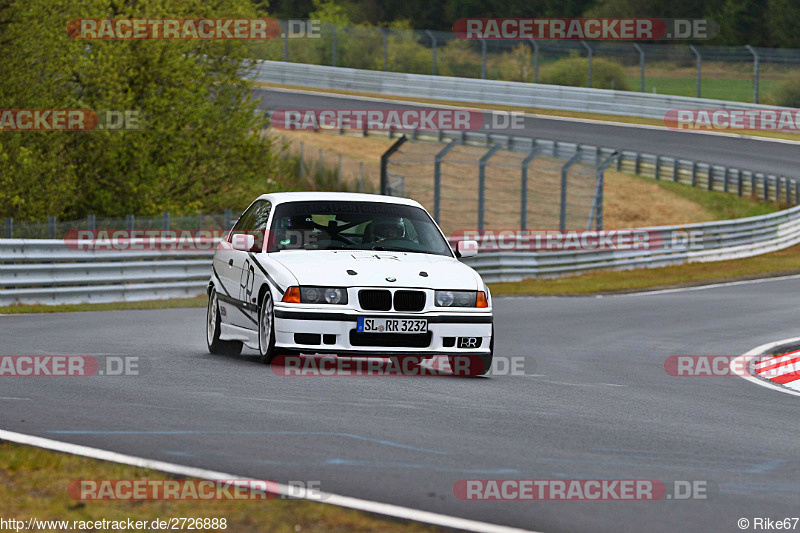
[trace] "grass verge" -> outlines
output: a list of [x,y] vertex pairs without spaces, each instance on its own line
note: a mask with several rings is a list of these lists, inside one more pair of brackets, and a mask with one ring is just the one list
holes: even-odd
[[739,197],[734,194],[717,191],[709,191],[686,184],[654,179],[630,174],[635,179],[655,184],[662,189],[692,202],[696,204],[711,215],[713,220],[727,220],[768,214],[790,207],[787,205],[780,205],[774,202],[764,202],[757,198],[749,197]]
[[33,314],[59,312],[79,312],[125,310],[182,308],[193,307],[207,307],[207,295],[202,295],[194,298],[188,298],[126,302],[104,303],[71,304],[63,305],[22,305],[0,306],[0,315],[7,314]]
[[538,280],[532,279],[519,282],[498,283],[490,284],[490,288],[494,296],[509,295],[579,295],[608,294],[703,285],[715,283],[800,274],[800,245],[783,250],[750,258],[706,263],[696,263],[676,266],[625,271],[603,271],[556,279]]
[[208,529],[204,531],[233,531],[237,533],[270,531],[283,533],[318,532],[367,532],[378,531],[395,533],[431,532],[444,530],[424,525],[386,518],[321,503],[297,500],[237,501],[75,501],[68,495],[67,488],[70,481],[81,479],[101,480],[120,479],[179,479],[174,476],[151,470],[108,462],[0,441],[0,499],[3,503],[3,519],[27,520],[31,518],[43,520],[92,521],[104,520],[115,521],[137,521],[168,520],[172,518],[226,518],[228,528]]
[[[595,113],[557,110],[540,108],[477,103],[391,95],[361,91],[351,91],[332,89],[323,89],[303,86],[285,85],[259,82],[255,84],[261,87],[300,90],[314,92],[367,97],[436,105],[444,105],[479,109],[523,112],[543,116],[571,118],[620,123],[646,125],[665,127],[664,120]],[[746,137],[752,137],[768,139],[780,139],[800,142],[800,134],[787,132],[759,131],[738,131],[734,132],[723,132]]]

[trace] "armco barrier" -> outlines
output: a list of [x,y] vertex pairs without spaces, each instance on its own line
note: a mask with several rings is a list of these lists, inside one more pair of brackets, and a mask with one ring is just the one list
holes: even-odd
[[[197,296],[203,293],[210,275],[210,252],[86,252],[69,249],[61,240],[0,240],[0,305],[43,303],[47,304],[125,301]],[[487,282],[517,281],[527,278],[550,278],[596,270],[645,268],[748,257],[779,250],[800,243],[800,206],[776,213],[735,220],[644,229],[650,232],[659,232],[667,238],[663,246],[651,250],[519,251],[485,251],[464,261],[478,270]],[[691,235],[696,245],[685,245],[686,238]],[[673,241],[673,235],[684,236]]]
[[0,243],[0,305],[27,304],[97,303],[191,297],[204,293],[210,274],[211,250],[181,251],[83,251],[67,245],[64,240],[16,239],[2,239]]
[[367,92],[393,96],[402,96],[428,99],[585,112],[660,119],[671,109],[720,109],[775,110],[779,107],[727,101],[644,93],[515,82],[376,71],[273,61],[259,61],[256,66],[253,79],[260,82],[327,89]]
[[[551,278],[597,270],[611,269],[620,270],[639,268],[648,268],[750,257],[783,249],[800,243],[800,206],[776,213],[754,217],[717,222],[645,228],[649,233],[658,232],[665,236],[664,245],[653,249],[643,250],[516,251],[486,251],[465,261],[478,271],[486,282],[511,282],[529,278]],[[690,235],[695,244],[685,244]],[[673,242],[672,235],[684,236]]]

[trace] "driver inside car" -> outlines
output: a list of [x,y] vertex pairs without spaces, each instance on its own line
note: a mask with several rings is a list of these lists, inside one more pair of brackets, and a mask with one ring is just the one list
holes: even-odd
[[403,219],[398,217],[382,217],[374,219],[365,229],[364,234],[364,242],[379,242],[392,239],[401,239],[406,237],[406,229]]

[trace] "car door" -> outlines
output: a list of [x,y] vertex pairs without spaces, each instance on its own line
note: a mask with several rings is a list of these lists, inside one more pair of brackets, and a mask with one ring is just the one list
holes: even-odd
[[239,300],[239,311],[235,313],[232,319],[233,324],[244,328],[256,330],[258,322],[257,303],[258,292],[263,276],[260,270],[255,264],[252,254],[260,253],[263,249],[268,220],[271,210],[271,203],[265,200],[260,200],[255,202],[247,212],[248,216],[241,226],[237,223],[231,233],[231,237],[238,233],[245,233],[254,235],[254,244],[249,252],[233,250],[232,254],[233,268],[230,275],[239,277],[235,281],[235,286],[231,288],[231,295]]
[[245,229],[252,226],[256,204],[252,204],[240,217],[227,237],[220,245],[215,255],[214,264],[214,270],[221,285],[218,289],[218,297],[220,309],[220,317],[223,322],[235,325],[240,325],[245,321],[249,322],[241,310],[241,293],[240,286],[242,274],[241,266],[243,261],[241,257],[247,253],[234,250],[231,243],[233,235],[237,233],[245,233]]

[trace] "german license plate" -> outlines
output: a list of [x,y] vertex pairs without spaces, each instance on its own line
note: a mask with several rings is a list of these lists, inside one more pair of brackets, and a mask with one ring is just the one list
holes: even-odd
[[427,319],[402,319],[380,318],[371,318],[359,317],[357,320],[357,331],[364,333],[406,333],[410,334],[427,332]]

